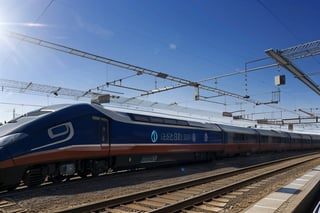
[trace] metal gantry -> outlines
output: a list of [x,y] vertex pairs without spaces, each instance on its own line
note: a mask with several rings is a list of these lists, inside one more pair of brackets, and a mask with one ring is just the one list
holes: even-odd
[[281,50],[281,55],[282,55],[288,59],[290,60],[294,60],[312,56],[319,55],[320,53],[320,40],[316,40],[316,41],[306,43]]
[[11,80],[4,79],[0,79],[0,83],[1,91],[10,91],[22,93],[37,94],[44,94],[61,97],[64,98],[73,98],[77,100],[82,99],[80,98],[92,99],[102,94],[103,93],[93,92],[89,90],[88,91],[84,91],[73,89],[61,87],[47,85],[34,83],[32,82],[26,82]]
[[[136,72],[137,75],[141,75],[144,74],[168,80],[176,83],[175,87],[166,87],[148,91],[142,91],[145,92],[141,95],[146,95],[153,94],[170,90],[176,88],[187,86],[193,87],[208,91],[213,92],[220,95],[228,96],[248,102],[255,104],[259,104],[259,102],[257,101],[235,93],[223,90],[206,85],[200,83],[177,77],[161,72],[156,71],[138,66],[116,60],[91,53],[69,47],[51,42],[32,37],[22,34],[14,32],[8,31],[4,32],[10,37],[38,45],[44,47],[56,50],[62,52],[74,55],[99,62],[107,64]],[[110,85],[119,86],[111,83]]]
[[320,88],[318,84],[310,78],[310,76],[297,67],[292,61],[293,60],[309,57],[311,56],[312,57],[320,54],[320,40],[316,40],[318,41],[315,41],[299,45],[289,48],[282,50],[267,49],[265,52],[280,65],[289,71],[298,79],[319,95],[320,95]]
[[[235,72],[198,81],[192,81],[153,70],[134,65],[98,55],[73,48],[47,41],[32,37],[23,34],[7,31],[3,32],[8,36],[17,39],[47,48],[103,63],[133,71],[136,73],[127,78],[143,75],[147,75],[162,79],[164,79],[173,83],[171,85],[153,89],[143,89],[135,87],[125,86],[120,83],[124,78],[113,81],[107,82],[104,84],[86,91],[75,90],[66,88],[35,84],[31,82],[23,82],[23,85],[15,86],[19,82],[15,82],[10,80],[0,79],[0,85],[2,89],[7,88],[18,90],[18,92],[24,92],[28,91],[48,93],[57,96],[75,97],[77,99],[84,97],[93,99],[106,92],[112,92],[120,94],[124,94],[116,91],[105,90],[104,88],[110,86],[119,87],[136,91],[141,92],[140,96],[150,95],[175,89],[185,87],[194,87],[196,92],[195,97],[196,100],[202,100],[203,97],[207,102],[207,98],[214,97],[227,96],[251,103],[255,105],[268,104],[277,102],[262,102],[252,99],[247,95],[242,95],[207,85],[205,82],[234,75],[242,74],[251,72],[280,65],[284,67],[294,74],[298,78],[320,95],[320,90],[318,85],[310,79],[308,75],[297,68],[291,61],[294,60],[314,56],[320,54],[320,41],[315,41],[281,50],[276,50],[270,49],[265,51],[276,63],[250,69],[246,69],[241,71]],[[215,93],[215,95],[205,97],[200,95],[200,90],[203,90]],[[279,107],[275,107],[283,111],[287,111]],[[316,122],[318,122],[318,118],[316,118]],[[264,58],[258,60],[264,60]]]

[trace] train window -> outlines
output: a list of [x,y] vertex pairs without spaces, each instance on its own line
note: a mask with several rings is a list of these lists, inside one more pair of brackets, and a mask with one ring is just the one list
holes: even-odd
[[181,120],[177,120],[177,125],[186,126],[188,126],[188,122],[186,121]]
[[175,125],[188,126],[188,122],[183,120],[178,120],[169,118],[153,117],[148,116],[144,115],[134,114],[130,114],[131,119],[135,121],[146,122],[156,123],[165,124]]
[[245,135],[244,134],[234,133],[233,136],[233,140],[234,142],[245,141]]
[[162,118],[158,117],[150,117],[150,122],[155,123],[164,123]]
[[149,122],[149,117],[148,116],[140,115],[132,115],[133,120],[138,121],[145,122]]
[[256,135],[249,134],[235,133],[229,133],[229,137],[230,143],[253,143],[257,141],[257,139]]
[[246,137],[246,142],[251,143],[255,143],[257,140],[257,135],[247,134]]
[[164,123],[167,124],[176,125],[177,124],[177,120],[164,118]]
[[308,143],[306,144],[311,143],[311,138],[307,136],[304,136],[303,139],[304,143]]
[[268,143],[269,139],[269,137],[267,136],[261,135],[260,138],[260,142],[263,143]]
[[281,138],[279,137],[272,137],[272,143],[281,143]]

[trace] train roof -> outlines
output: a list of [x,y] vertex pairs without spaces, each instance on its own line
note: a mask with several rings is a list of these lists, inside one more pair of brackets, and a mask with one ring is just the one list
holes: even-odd
[[185,126],[203,128],[209,129],[215,131],[224,131],[228,133],[257,134],[269,136],[283,137],[287,137],[290,135],[291,138],[298,139],[315,139],[320,140],[320,135],[312,134],[307,134],[291,132],[273,130],[257,129],[234,126],[224,124],[206,123],[201,123],[201,122],[185,120],[181,119],[177,119],[173,117],[168,117],[156,114],[142,114],[131,112],[121,112],[107,109],[100,105],[94,104],[81,103],[79,104],[60,104],[47,106],[27,113],[17,118],[10,121],[6,124],[0,127],[0,136],[3,136],[10,132],[15,128],[28,123],[36,119],[52,112],[61,110],[65,108],[81,106],[84,107],[90,107],[98,111],[112,119],[117,121],[129,123],[134,122],[140,122],[152,124],[157,124],[179,126]]
[[287,137],[287,135],[281,135],[280,132],[279,132],[272,130],[260,129],[256,129],[256,130],[260,135],[265,136],[280,137]]
[[211,130],[217,131],[221,131],[221,130],[217,124],[211,123],[204,123],[193,121],[191,121],[169,117],[161,116],[157,114],[147,114],[128,112],[121,112],[107,109],[100,105],[93,104],[92,106],[102,113],[106,115],[112,119],[123,122],[139,122],[157,124],[169,125],[182,126],[190,126],[194,127],[207,128]]
[[0,137],[8,134],[15,129],[36,119],[47,114],[63,108],[68,106],[68,104],[58,104],[56,105],[52,105],[40,108],[36,110],[32,111],[31,111],[20,116],[9,121],[0,127]]
[[112,119],[124,122],[130,122],[131,120],[130,116],[126,113],[115,111],[107,109],[102,106],[98,104],[91,104],[91,106],[100,112],[104,114]]
[[287,132],[276,130],[270,130],[276,132],[280,135],[280,137],[286,138],[284,137],[289,137],[289,132]]
[[257,131],[256,133],[255,129],[248,128],[235,126],[231,126],[222,124],[217,125],[224,131],[227,132],[239,133],[252,134],[257,134]]
[[297,139],[301,139],[302,137],[303,136],[299,133],[292,132],[288,132],[291,138]]

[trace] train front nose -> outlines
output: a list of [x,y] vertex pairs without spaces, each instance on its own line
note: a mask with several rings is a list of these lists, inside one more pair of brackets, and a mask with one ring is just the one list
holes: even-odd
[[19,168],[15,166],[14,162],[5,147],[0,147],[0,190],[4,190],[12,188],[15,188],[20,182],[21,176],[21,172]]
[[6,136],[0,137],[0,190],[10,189],[14,188],[19,185],[21,179],[25,168],[20,166],[15,165],[15,163],[13,159],[9,150],[10,148],[10,144],[11,144],[26,136],[26,134],[21,133],[17,133],[15,134],[11,134]]

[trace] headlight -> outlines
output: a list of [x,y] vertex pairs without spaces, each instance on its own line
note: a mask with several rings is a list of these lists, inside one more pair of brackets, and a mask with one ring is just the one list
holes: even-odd
[[2,137],[0,137],[0,147],[4,146],[13,142],[24,138],[27,137],[27,134],[23,133],[14,133],[16,134],[12,134]]

